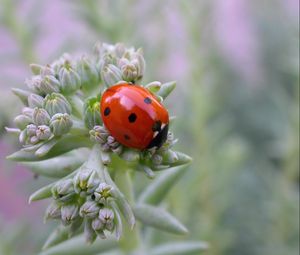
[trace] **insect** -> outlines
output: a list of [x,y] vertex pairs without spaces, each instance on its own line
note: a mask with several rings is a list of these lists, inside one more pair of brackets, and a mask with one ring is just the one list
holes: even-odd
[[154,147],[160,148],[167,138],[169,121],[169,117],[168,112],[164,106],[159,102],[151,92],[141,86],[125,83],[123,84],[115,85],[109,88],[103,93],[100,104],[100,111],[104,124],[113,137],[120,143],[128,147],[142,150]]

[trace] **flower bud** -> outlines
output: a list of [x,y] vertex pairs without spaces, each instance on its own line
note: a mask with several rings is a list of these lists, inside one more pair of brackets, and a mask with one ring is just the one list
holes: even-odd
[[63,95],[58,93],[51,93],[53,94],[48,94],[45,99],[43,105],[44,107],[51,116],[55,115],[57,113],[64,113],[71,114],[71,105]]
[[31,139],[28,141],[32,144],[35,144],[39,142],[39,138],[38,140],[37,136],[33,136],[29,138]]
[[29,89],[38,94],[42,94],[42,92],[40,88],[42,80],[41,76],[39,75],[35,75],[37,76],[33,76],[31,79],[27,79],[26,78],[25,83],[28,87]]
[[91,140],[95,142],[99,142],[101,144],[105,144],[109,135],[108,131],[104,128],[104,127],[96,125],[98,126],[94,126],[92,130],[90,130],[90,136]]
[[33,114],[33,120],[34,124],[39,125],[37,126],[42,125],[48,125],[50,120],[50,117],[48,113],[45,109],[41,108],[35,108]]
[[96,202],[92,201],[86,201],[81,207],[79,213],[81,217],[91,218],[95,218],[98,214],[100,209],[100,207]]
[[154,154],[151,159],[152,159],[153,164],[156,165],[160,165],[162,163],[163,159],[163,157],[162,156],[158,154]]
[[113,189],[113,187],[105,183],[100,183],[96,190],[94,191],[95,201],[102,203],[105,203],[109,197],[112,197],[112,193],[111,192]]
[[64,93],[68,94],[76,92],[80,87],[81,86],[81,82],[80,77],[77,72],[75,72],[70,66],[66,66],[62,68],[61,68],[59,72],[59,77],[61,84],[61,91]]
[[84,104],[84,119],[86,127],[90,128],[91,130],[94,126],[99,125],[103,122],[101,120],[100,107],[100,94],[99,96],[90,98],[88,98]]
[[100,209],[99,213],[99,217],[100,221],[104,224],[105,228],[111,231],[113,230],[114,224],[113,219],[114,221],[114,213],[111,209],[105,208],[101,209]]
[[103,81],[104,84],[108,87],[113,85],[122,80],[122,73],[120,69],[114,65],[110,64],[109,64],[102,69],[101,73],[101,77]]
[[72,179],[66,179],[68,180],[64,180],[60,181],[53,186],[51,191],[54,199],[56,199],[65,202],[65,201],[69,201],[73,196],[75,194],[74,192],[74,188]]
[[83,56],[82,56],[79,62],[78,61],[77,71],[80,76],[83,90],[87,90],[88,91],[93,89],[98,85],[99,81],[99,74],[95,64],[96,63],[92,63],[87,57]]
[[70,204],[68,205],[63,205],[61,208],[61,217],[63,225],[68,225],[78,217],[79,213],[79,209],[78,205],[74,204]]
[[26,128],[27,125],[31,123],[32,123],[32,119],[29,117],[25,115],[21,114],[22,115],[17,115],[19,116],[15,117],[14,121],[15,123],[18,128],[22,129]]
[[28,97],[28,103],[29,107],[34,108],[36,107],[41,108],[43,105],[44,98],[36,94],[30,94]]
[[61,217],[61,207],[58,203],[54,202],[52,202],[48,207],[46,210],[45,217],[45,219],[60,219]]
[[40,91],[45,94],[48,94],[54,92],[59,92],[60,84],[59,82],[54,76],[50,75],[46,75],[42,80],[40,84]]
[[25,129],[23,130],[19,133],[19,141],[21,144],[25,144],[26,141],[28,137],[26,130]]
[[84,168],[76,174],[73,181],[76,193],[83,195],[93,193],[99,184],[100,180],[97,177],[97,175],[95,171],[91,169],[87,168]]
[[122,77],[125,81],[132,82],[136,82],[134,81],[138,80],[138,72],[136,68],[133,64],[127,64],[122,67]]
[[26,130],[28,136],[31,137],[35,135],[36,135],[36,131],[37,129],[36,125],[32,124],[28,124],[30,125],[27,125]]
[[124,54],[126,50],[125,45],[122,43],[117,43],[115,46],[115,54],[117,58],[121,58]]
[[36,137],[40,140],[48,140],[51,136],[52,134],[49,127],[45,125],[41,125],[40,127],[39,125],[36,131]]
[[100,74],[101,72],[105,66],[108,66],[110,64],[115,64],[116,61],[114,57],[110,54],[104,54],[100,59],[98,65],[98,69],[100,70]]
[[34,109],[33,109],[29,107],[23,107],[22,112],[22,114],[27,116],[31,118],[33,118],[33,115]]
[[98,218],[95,218],[92,222],[92,228],[96,231],[103,230],[105,226],[103,222]]
[[57,113],[52,117],[50,122],[50,126],[52,133],[56,136],[60,136],[69,132],[73,124],[73,123],[69,114],[65,113],[64,114],[60,113]]
[[45,65],[47,66],[42,66],[40,72],[41,77],[50,76],[55,76],[55,72],[54,69],[49,65]]

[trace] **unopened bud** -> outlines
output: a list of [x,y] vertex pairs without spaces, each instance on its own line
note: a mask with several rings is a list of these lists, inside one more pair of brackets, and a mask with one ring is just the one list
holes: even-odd
[[90,128],[91,130],[94,126],[99,125],[103,122],[101,121],[100,106],[100,95],[96,97],[93,97],[89,98],[85,101],[84,106],[84,119],[86,127]]
[[17,115],[19,116],[15,117],[14,121],[15,123],[18,128],[22,129],[26,128],[27,125],[31,123],[32,123],[32,119],[29,117],[25,115],[21,114],[22,115]]
[[49,127],[45,125],[41,125],[40,127],[39,125],[36,131],[36,137],[40,140],[48,140],[51,136],[52,135],[51,131]]
[[114,65],[110,64],[109,64],[102,69],[101,74],[102,79],[104,83],[107,87],[109,87],[113,85],[122,80],[122,73],[120,69]]
[[93,128],[90,132],[90,136],[91,140],[95,142],[99,142],[101,144],[105,144],[109,135],[108,131],[103,127],[98,125],[97,125],[93,127]]
[[98,214],[100,209],[100,207],[96,202],[92,201],[86,201],[81,207],[79,212],[81,217],[91,218],[95,218]]
[[71,112],[71,105],[63,95],[59,93],[53,93],[47,95],[44,101],[44,107],[51,116],[55,115],[57,113],[65,113],[70,114]]
[[68,66],[66,66],[61,69],[59,73],[59,76],[61,84],[61,90],[63,93],[67,93],[67,94],[76,92],[80,87],[81,86],[81,82],[80,77],[76,71],[70,67]]
[[113,188],[113,187],[105,183],[100,183],[97,189],[94,191],[95,201],[102,203],[106,202],[108,198],[112,197],[112,193],[111,192]]
[[34,124],[39,125],[37,126],[42,125],[48,125],[50,120],[50,117],[48,113],[45,109],[41,108],[35,108],[33,114],[33,120]]
[[60,83],[59,82],[54,76],[50,75],[46,75],[42,80],[40,84],[40,91],[44,93],[44,94],[48,94],[54,92],[59,92]]
[[66,179],[68,180],[64,180],[60,181],[54,185],[51,191],[54,198],[55,199],[62,201],[68,201],[73,197],[74,193],[74,188],[72,179]]
[[44,98],[36,94],[30,94],[28,97],[28,103],[29,107],[34,108],[36,107],[41,108],[43,105]]
[[57,113],[51,118],[50,125],[51,130],[55,136],[60,136],[69,132],[73,124],[73,123],[69,114],[65,113],[64,114],[60,113]]
[[78,217],[79,213],[79,209],[78,205],[74,204],[69,204],[71,205],[63,205],[61,208],[61,216],[62,222],[64,225],[68,225]]
[[95,189],[96,189],[100,182],[95,171],[91,169],[87,168],[83,169],[76,174],[76,175],[73,180],[76,193],[84,195],[93,193]]
[[61,217],[61,207],[58,203],[54,202],[50,204],[46,210],[45,217],[45,219],[60,219]]
[[99,74],[95,63],[91,62],[87,57],[83,56],[78,63],[77,70],[78,74],[80,75],[82,87],[84,91],[85,90],[89,91],[93,89],[98,85],[99,79]]
[[101,209],[100,209],[99,213],[99,217],[100,221],[104,224],[105,228],[111,231],[112,231],[112,230],[114,226],[113,222],[114,218],[114,213],[111,209],[105,208]]

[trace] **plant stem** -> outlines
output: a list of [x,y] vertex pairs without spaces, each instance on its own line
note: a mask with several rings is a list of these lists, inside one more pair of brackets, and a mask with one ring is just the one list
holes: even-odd
[[[132,178],[127,168],[124,169],[124,164],[122,170],[122,165],[120,164],[115,173],[115,177],[114,180],[116,184],[121,191],[126,197],[131,205],[135,204],[134,203],[133,189],[132,182]],[[139,229],[137,225],[136,224],[132,230],[131,230],[127,224],[124,224],[124,228],[122,237],[120,240],[120,247],[124,252],[128,253],[128,252],[136,250],[140,245],[140,240]]]

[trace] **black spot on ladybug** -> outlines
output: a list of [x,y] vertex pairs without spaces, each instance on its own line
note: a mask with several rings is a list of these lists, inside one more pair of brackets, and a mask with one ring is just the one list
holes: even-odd
[[126,134],[125,133],[124,137],[126,140],[130,140],[130,137]]
[[131,113],[128,117],[129,122],[132,123],[136,121],[137,117],[135,113]]
[[147,96],[144,100],[145,103],[147,104],[151,104],[152,100],[148,97]]
[[104,116],[108,116],[109,115],[111,111],[109,107],[106,107],[104,111]]
[[167,139],[168,129],[168,123],[152,140],[147,147],[148,149],[154,147],[160,148],[166,140]]
[[162,124],[160,120],[157,121],[156,120],[152,127],[152,131],[154,132],[162,130],[161,129],[161,124]]

